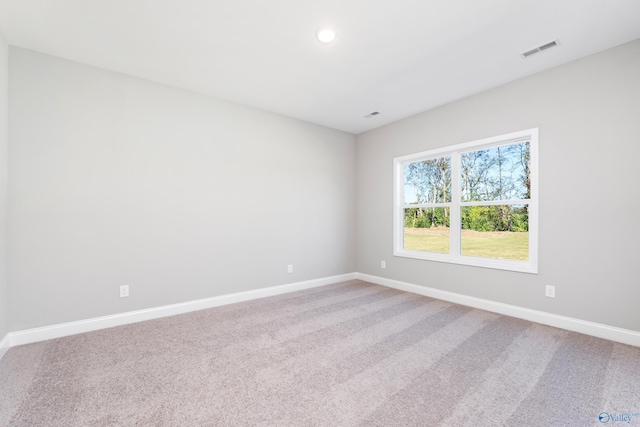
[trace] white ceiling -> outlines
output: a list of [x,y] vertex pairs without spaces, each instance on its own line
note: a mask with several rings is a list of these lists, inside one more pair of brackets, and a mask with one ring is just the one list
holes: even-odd
[[[0,30],[9,44],[241,103],[356,134],[640,37],[640,0],[323,0],[0,0]],[[338,31],[338,39],[328,47],[317,42],[314,34],[322,24],[332,24]],[[519,53],[559,38],[560,46],[523,60]],[[379,116],[363,118],[372,111],[380,111]]]

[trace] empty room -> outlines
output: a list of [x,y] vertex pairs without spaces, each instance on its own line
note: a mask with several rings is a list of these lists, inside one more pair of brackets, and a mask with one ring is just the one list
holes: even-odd
[[282,1],[129,0],[0,0],[0,426],[559,426],[640,425],[640,199],[635,172],[640,170],[640,4],[637,0],[441,1],[424,0]]

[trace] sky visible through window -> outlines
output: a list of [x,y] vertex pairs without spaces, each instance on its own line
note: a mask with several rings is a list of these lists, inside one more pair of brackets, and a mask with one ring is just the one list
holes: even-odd
[[[464,202],[529,199],[529,141],[523,141],[517,143],[462,153],[460,157],[460,200]],[[410,163],[404,165],[404,204],[433,203],[443,203],[450,202],[451,192],[451,158],[446,156]]]

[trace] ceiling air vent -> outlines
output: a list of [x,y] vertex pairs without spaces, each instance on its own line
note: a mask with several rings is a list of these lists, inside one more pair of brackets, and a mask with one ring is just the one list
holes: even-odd
[[539,47],[539,50],[542,51],[543,51],[550,48],[554,47],[558,45],[557,41],[553,41]]
[[555,40],[550,42],[521,53],[522,58],[526,58],[528,57],[559,45],[559,40]]
[[370,118],[380,114],[380,112],[376,111],[374,111],[364,116],[364,118]]

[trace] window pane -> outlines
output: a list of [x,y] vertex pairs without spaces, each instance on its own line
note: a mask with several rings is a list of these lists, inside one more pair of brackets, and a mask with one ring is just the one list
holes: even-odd
[[449,225],[450,217],[450,212],[449,208],[408,208],[404,210],[404,249],[409,250],[428,252],[449,253],[450,241]]
[[442,203],[451,201],[451,157],[441,157],[439,158],[410,163],[404,165],[404,204],[410,204],[433,203]]
[[530,144],[528,140],[523,142],[464,153],[461,156],[461,201],[484,201],[530,199]]
[[497,206],[470,206],[462,207],[461,218],[461,251],[462,255],[499,259],[527,261],[528,257],[529,242],[528,223],[529,218],[528,211],[528,205],[501,205]]

